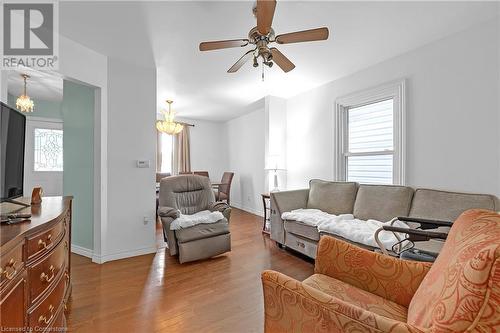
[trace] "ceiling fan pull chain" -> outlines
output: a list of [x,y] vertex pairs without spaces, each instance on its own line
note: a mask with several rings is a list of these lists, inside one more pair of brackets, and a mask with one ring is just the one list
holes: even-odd
[[264,77],[265,79],[264,72],[264,67],[266,66],[262,65],[261,68],[262,66],[262,82],[264,82]]

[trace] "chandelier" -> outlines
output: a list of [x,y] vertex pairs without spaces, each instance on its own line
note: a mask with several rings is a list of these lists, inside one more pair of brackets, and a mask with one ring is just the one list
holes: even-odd
[[169,106],[168,111],[163,111],[165,120],[158,120],[156,123],[156,127],[158,131],[171,135],[180,133],[183,129],[184,125],[180,123],[174,121],[175,114],[171,109],[171,104],[174,102],[170,100],[165,101],[167,102]]
[[20,96],[17,99],[16,104],[16,108],[22,112],[33,112],[34,104],[33,100],[27,95],[27,90],[26,88],[27,84],[27,80],[29,77],[29,75],[25,74],[20,75],[23,77],[24,81],[24,93]]

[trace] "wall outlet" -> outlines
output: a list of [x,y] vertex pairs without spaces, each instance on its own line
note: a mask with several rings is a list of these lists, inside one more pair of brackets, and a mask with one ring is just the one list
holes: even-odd
[[247,198],[247,202],[250,202],[251,200],[251,196],[248,195]]
[[151,222],[151,218],[148,216],[144,216],[143,219],[143,224],[146,225],[150,222]]

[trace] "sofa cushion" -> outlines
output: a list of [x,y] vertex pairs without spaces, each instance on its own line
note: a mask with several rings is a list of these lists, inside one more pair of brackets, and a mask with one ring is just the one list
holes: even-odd
[[357,190],[357,183],[353,182],[332,182],[314,179],[310,181],[310,187],[307,205],[307,208],[314,208],[328,213],[337,215],[341,214],[352,213]]
[[444,246],[438,257],[421,283],[409,305],[408,318],[408,323],[423,331],[440,332],[444,326],[447,332],[494,332],[499,327],[500,319],[500,213],[484,210],[467,210],[453,224]]
[[462,193],[418,188],[415,192],[409,214],[409,216],[430,219],[434,219],[448,221],[453,221],[457,219],[460,214],[469,209],[486,209],[496,211],[500,209],[498,206],[498,198],[492,195]]
[[286,220],[284,223],[284,228],[287,232],[307,238],[312,240],[319,241],[319,232],[316,226],[313,226],[296,221],[290,220]]
[[206,224],[199,224],[188,228],[175,230],[175,235],[179,243],[183,243],[205,238],[207,238],[223,234],[229,233],[229,224],[225,218],[218,222]]
[[413,189],[409,187],[392,185],[360,185],[355,201],[353,214],[357,218],[364,220],[372,219],[384,222],[389,221],[393,218],[399,216],[407,216],[409,212],[412,198],[413,196]]
[[329,295],[339,299],[345,302],[379,315],[402,322],[406,322],[407,314],[407,308],[401,305],[369,292],[328,276],[320,274],[314,274],[302,282],[302,283],[319,290]]

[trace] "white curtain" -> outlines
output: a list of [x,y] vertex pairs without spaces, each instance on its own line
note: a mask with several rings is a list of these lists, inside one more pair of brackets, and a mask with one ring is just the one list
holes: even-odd
[[191,172],[190,155],[190,139],[189,126],[184,126],[183,130],[179,134],[175,135],[174,139],[173,160],[173,174],[178,174],[182,172]]

